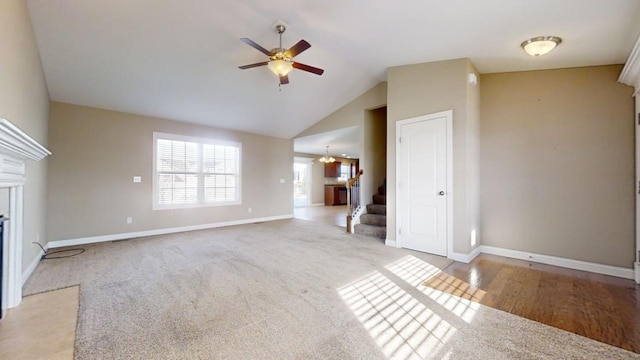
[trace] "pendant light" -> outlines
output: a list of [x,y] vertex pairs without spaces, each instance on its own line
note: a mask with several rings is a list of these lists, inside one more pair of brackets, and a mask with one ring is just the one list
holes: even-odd
[[328,150],[329,146],[326,146],[326,154],[318,160],[323,163],[332,163],[336,161],[334,157],[329,156]]

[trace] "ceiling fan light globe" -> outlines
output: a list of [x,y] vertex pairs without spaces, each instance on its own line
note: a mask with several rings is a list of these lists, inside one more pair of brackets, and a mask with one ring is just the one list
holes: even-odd
[[283,60],[271,60],[273,61],[269,61],[268,66],[271,71],[275,74],[279,76],[284,76],[288,74],[293,68],[291,62]]

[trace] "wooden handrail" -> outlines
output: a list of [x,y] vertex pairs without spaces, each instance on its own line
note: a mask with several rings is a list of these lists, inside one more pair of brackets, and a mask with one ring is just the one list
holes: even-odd
[[347,189],[351,188],[359,179],[360,177],[363,173],[363,169],[360,169],[359,171],[354,178],[348,180],[346,185]]
[[348,179],[346,184],[347,192],[347,212],[346,217],[347,223],[346,228],[346,232],[351,233],[351,226],[354,214],[359,210],[360,206],[360,178],[364,172],[361,168],[354,178]]

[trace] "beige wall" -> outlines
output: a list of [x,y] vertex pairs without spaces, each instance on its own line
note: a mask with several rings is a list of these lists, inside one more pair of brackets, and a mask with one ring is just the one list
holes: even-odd
[[[1,49],[0,64],[0,117],[6,118],[43,145],[47,146],[47,128],[49,101],[46,85],[38,51],[25,1],[21,0],[2,0],[0,4],[0,45]],[[31,243],[39,239],[42,244],[47,243],[46,232],[47,159],[38,162],[26,160],[26,169],[27,181],[24,187],[24,219],[23,270],[39,255],[39,248]]]
[[364,110],[378,108],[384,106],[387,100],[387,82],[382,82],[377,85],[347,104],[299,134],[295,137],[302,137],[345,128],[353,126],[362,126],[365,114]]
[[483,244],[493,246],[630,268],[634,259],[634,121],[632,88],[617,83],[621,65],[482,75],[481,170],[481,199]]
[[362,145],[364,151],[361,165],[362,169],[366,169],[362,179],[361,187],[368,190],[363,192],[364,196],[364,205],[371,203],[373,194],[377,194],[377,190],[379,186],[383,185],[386,174],[386,150],[387,106],[380,108],[366,111],[363,129],[363,137],[365,140]]
[[469,208],[468,199],[469,189],[468,169],[469,165],[467,157],[468,135],[467,107],[476,100],[467,100],[467,92],[471,91],[467,85],[467,74],[470,68],[468,59],[452,60],[388,68],[387,143],[387,238],[395,241],[396,213],[395,199],[396,173],[396,122],[402,120],[447,110],[453,110],[453,251],[467,254],[470,250],[470,219],[475,216]]
[[365,204],[371,202],[371,197],[377,190],[377,185],[373,186],[373,180],[364,181],[368,176],[370,170],[367,168],[371,160],[368,159],[368,151],[365,147],[365,143],[372,144],[371,140],[365,137],[365,121],[369,115],[369,110],[377,109],[385,106],[387,102],[387,82],[382,82],[360,96],[296,136],[301,137],[354,126],[359,126],[360,132],[360,142],[359,146],[360,158],[360,168],[364,170],[365,174],[361,186],[361,195]]
[[[53,154],[49,166],[49,192],[48,215],[50,240],[58,240],[205,224],[264,217],[292,215],[292,183],[293,141],[154,118],[61,103],[51,102],[49,144]],[[242,142],[242,205],[152,211],[152,139],[153,131]],[[142,176],[142,183],[132,183],[132,176]],[[126,224],[126,216],[133,216],[133,224]],[[279,183],[280,178],[287,181],[283,184]]]
[[[466,253],[481,245],[482,230],[480,227],[481,222],[480,199],[480,137],[481,115],[481,81],[480,76],[472,63],[467,60],[467,74],[476,74],[477,82],[476,86],[467,82],[467,106],[466,123],[467,127],[466,142],[466,153],[467,163],[466,177],[467,189],[467,208],[469,239],[468,245]],[[470,238],[475,236],[475,240]]]

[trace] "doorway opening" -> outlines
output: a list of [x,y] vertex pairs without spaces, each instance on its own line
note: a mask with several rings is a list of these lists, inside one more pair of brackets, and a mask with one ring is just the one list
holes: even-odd
[[294,203],[294,207],[306,207],[311,205],[311,168],[313,159],[295,157],[294,162],[293,193]]

